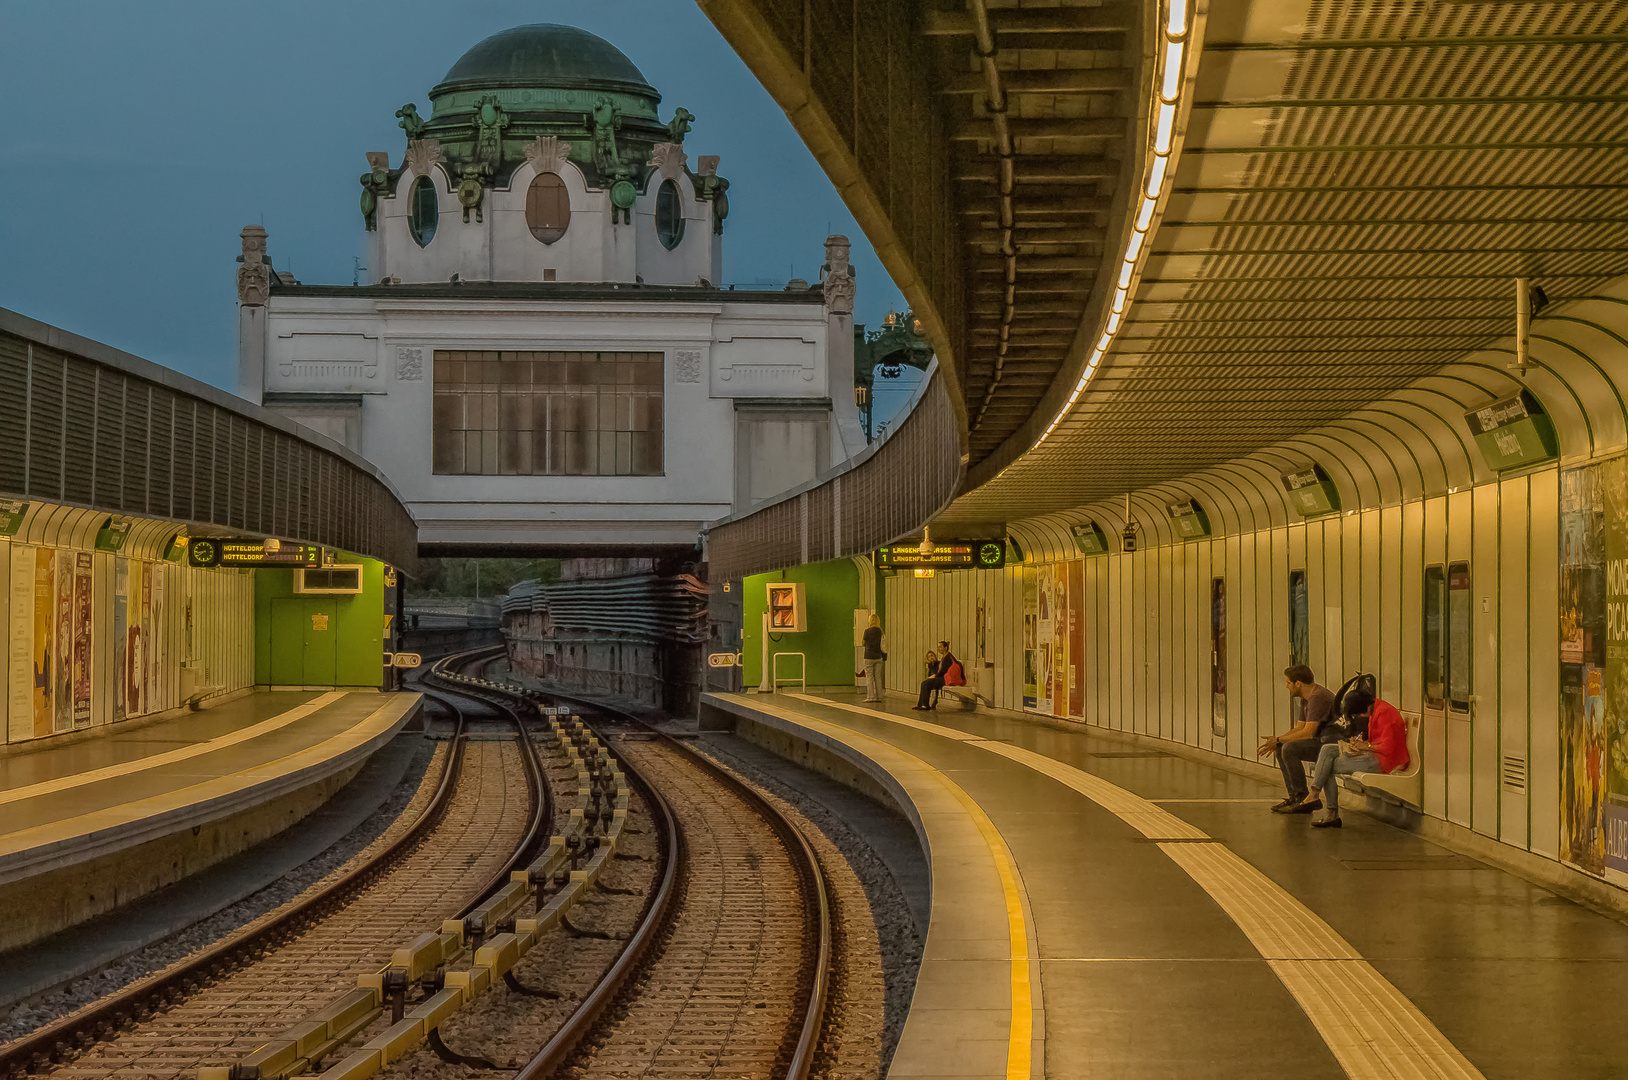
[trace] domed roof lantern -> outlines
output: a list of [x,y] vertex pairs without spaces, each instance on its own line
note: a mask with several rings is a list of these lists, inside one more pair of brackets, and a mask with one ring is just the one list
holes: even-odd
[[619,94],[648,99],[653,111],[661,96],[626,55],[608,41],[578,27],[542,23],[515,27],[493,35],[474,45],[456,62],[430,94],[432,100],[464,91],[516,89],[572,90]]

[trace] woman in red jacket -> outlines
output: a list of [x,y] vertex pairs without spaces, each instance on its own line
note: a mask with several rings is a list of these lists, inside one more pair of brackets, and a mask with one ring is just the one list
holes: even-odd
[[1337,743],[1327,743],[1321,749],[1315,766],[1306,804],[1322,800],[1327,809],[1313,817],[1312,826],[1316,828],[1342,828],[1338,805],[1339,787],[1334,777],[1356,773],[1389,773],[1406,766],[1408,759],[1405,722],[1395,707],[1361,690],[1352,690],[1343,702],[1352,737]]

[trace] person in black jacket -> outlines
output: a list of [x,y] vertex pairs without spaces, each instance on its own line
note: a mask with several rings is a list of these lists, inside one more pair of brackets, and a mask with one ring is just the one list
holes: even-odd
[[929,710],[934,707],[930,702],[931,694],[945,686],[945,676],[956,661],[951,652],[948,641],[940,641],[937,648],[938,662],[930,669],[929,677],[920,684],[920,695],[915,710]]

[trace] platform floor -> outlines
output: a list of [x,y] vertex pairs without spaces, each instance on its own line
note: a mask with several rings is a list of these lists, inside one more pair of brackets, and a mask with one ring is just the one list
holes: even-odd
[[48,747],[0,758],[0,882],[15,880],[224,817],[358,763],[395,733],[419,700],[419,694],[301,691],[250,694],[204,711],[154,723],[111,729],[101,737],[60,747]]
[[1439,1077],[1623,1077],[1628,1063],[1616,1033],[1628,1002],[1628,927],[1522,879],[1357,813],[1347,812],[1342,830],[1311,830],[1307,816],[1278,816],[1267,809],[1283,794],[1265,782],[1082,729],[1063,730],[1006,713],[913,712],[902,695],[868,706],[858,689],[798,695],[707,695],[708,703],[825,746],[878,776],[905,798],[931,848],[932,914],[915,998],[890,1076],[1294,1079]]

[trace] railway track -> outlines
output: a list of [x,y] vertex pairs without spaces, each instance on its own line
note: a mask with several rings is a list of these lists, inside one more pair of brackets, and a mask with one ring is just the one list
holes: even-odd
[[[344,876],[184,962],[0,1050],[0,1068],[13,1075],[192,1077],[373,1076],[395,1064],[398,1074],[418,1075],[448,1063],[490,1065],[477,1055],[465,1058],[441,1040],[440,1026],[456,1014],[463,1043],[482,1031],[481,1012],[501,993],[498,1009],[537,1011],[523,1025],[518,1077],[694,1076],[698,1073],[799,1080],[810,1075],[824,1025],[835,929],[819,861],[802,833],[770,800],[682,742],[597,705],[590,710],[591,730],[559,708],[541,724],[556,769],[579,805],[555,812],[534,742],[524,731],[541,698],[480,676],[452,673],[442,663],[427,678],[455,721],[455,733],[437,749],[438,779],[424,784],[401,820]],[[595,890],[625,916],[623,930],[598,936],[604,961],[570,973],[543,968],[541,990],[514,978],[527,951],[551,935],[582,936],[566,913],[595,907]],[[469,708],[456,699],[473,699],[505,716],[521,734],[515,739],[470,738]],[[605,885],[618,873],[612,856],[636,860],[638,890]],[[310,1020],[361,997],[370,999],[312,1036]],[[542,844],[551,822],[565,835]],[[477,665],[485,654],[463,654],[459,661]],[[613,856],[626,846],[652,854]]]
[[703,1074],[800,1080],[810,1075],[824,1022],[833,940],[831,908],[818,858],[796,825],[757,791],[680,741],[625,714],[591,704],[591,725],[646,794],[675,838],[674,856],[627,950],[530,1062],[518,1071],[516,1080],[544,1080],[549,1077],[692,1077]]
[[158,1077],[193,1076],[199,1066],[231,1061],[248,1053],[315,1000],[354,985],[356,968],[385,959],[404,934],[465,910],[505,880],[542,833],[551,804],[536,754],[527,738],[470,741],[467,711],[449,698],[437,695],[454,716],[453,734],[437,748],[432,773],[401,818],[351,868],[297,900],[173,966],[0,1048],[0,1076],[48,1074],[66,1078],[106,1076],[115,1072]]

